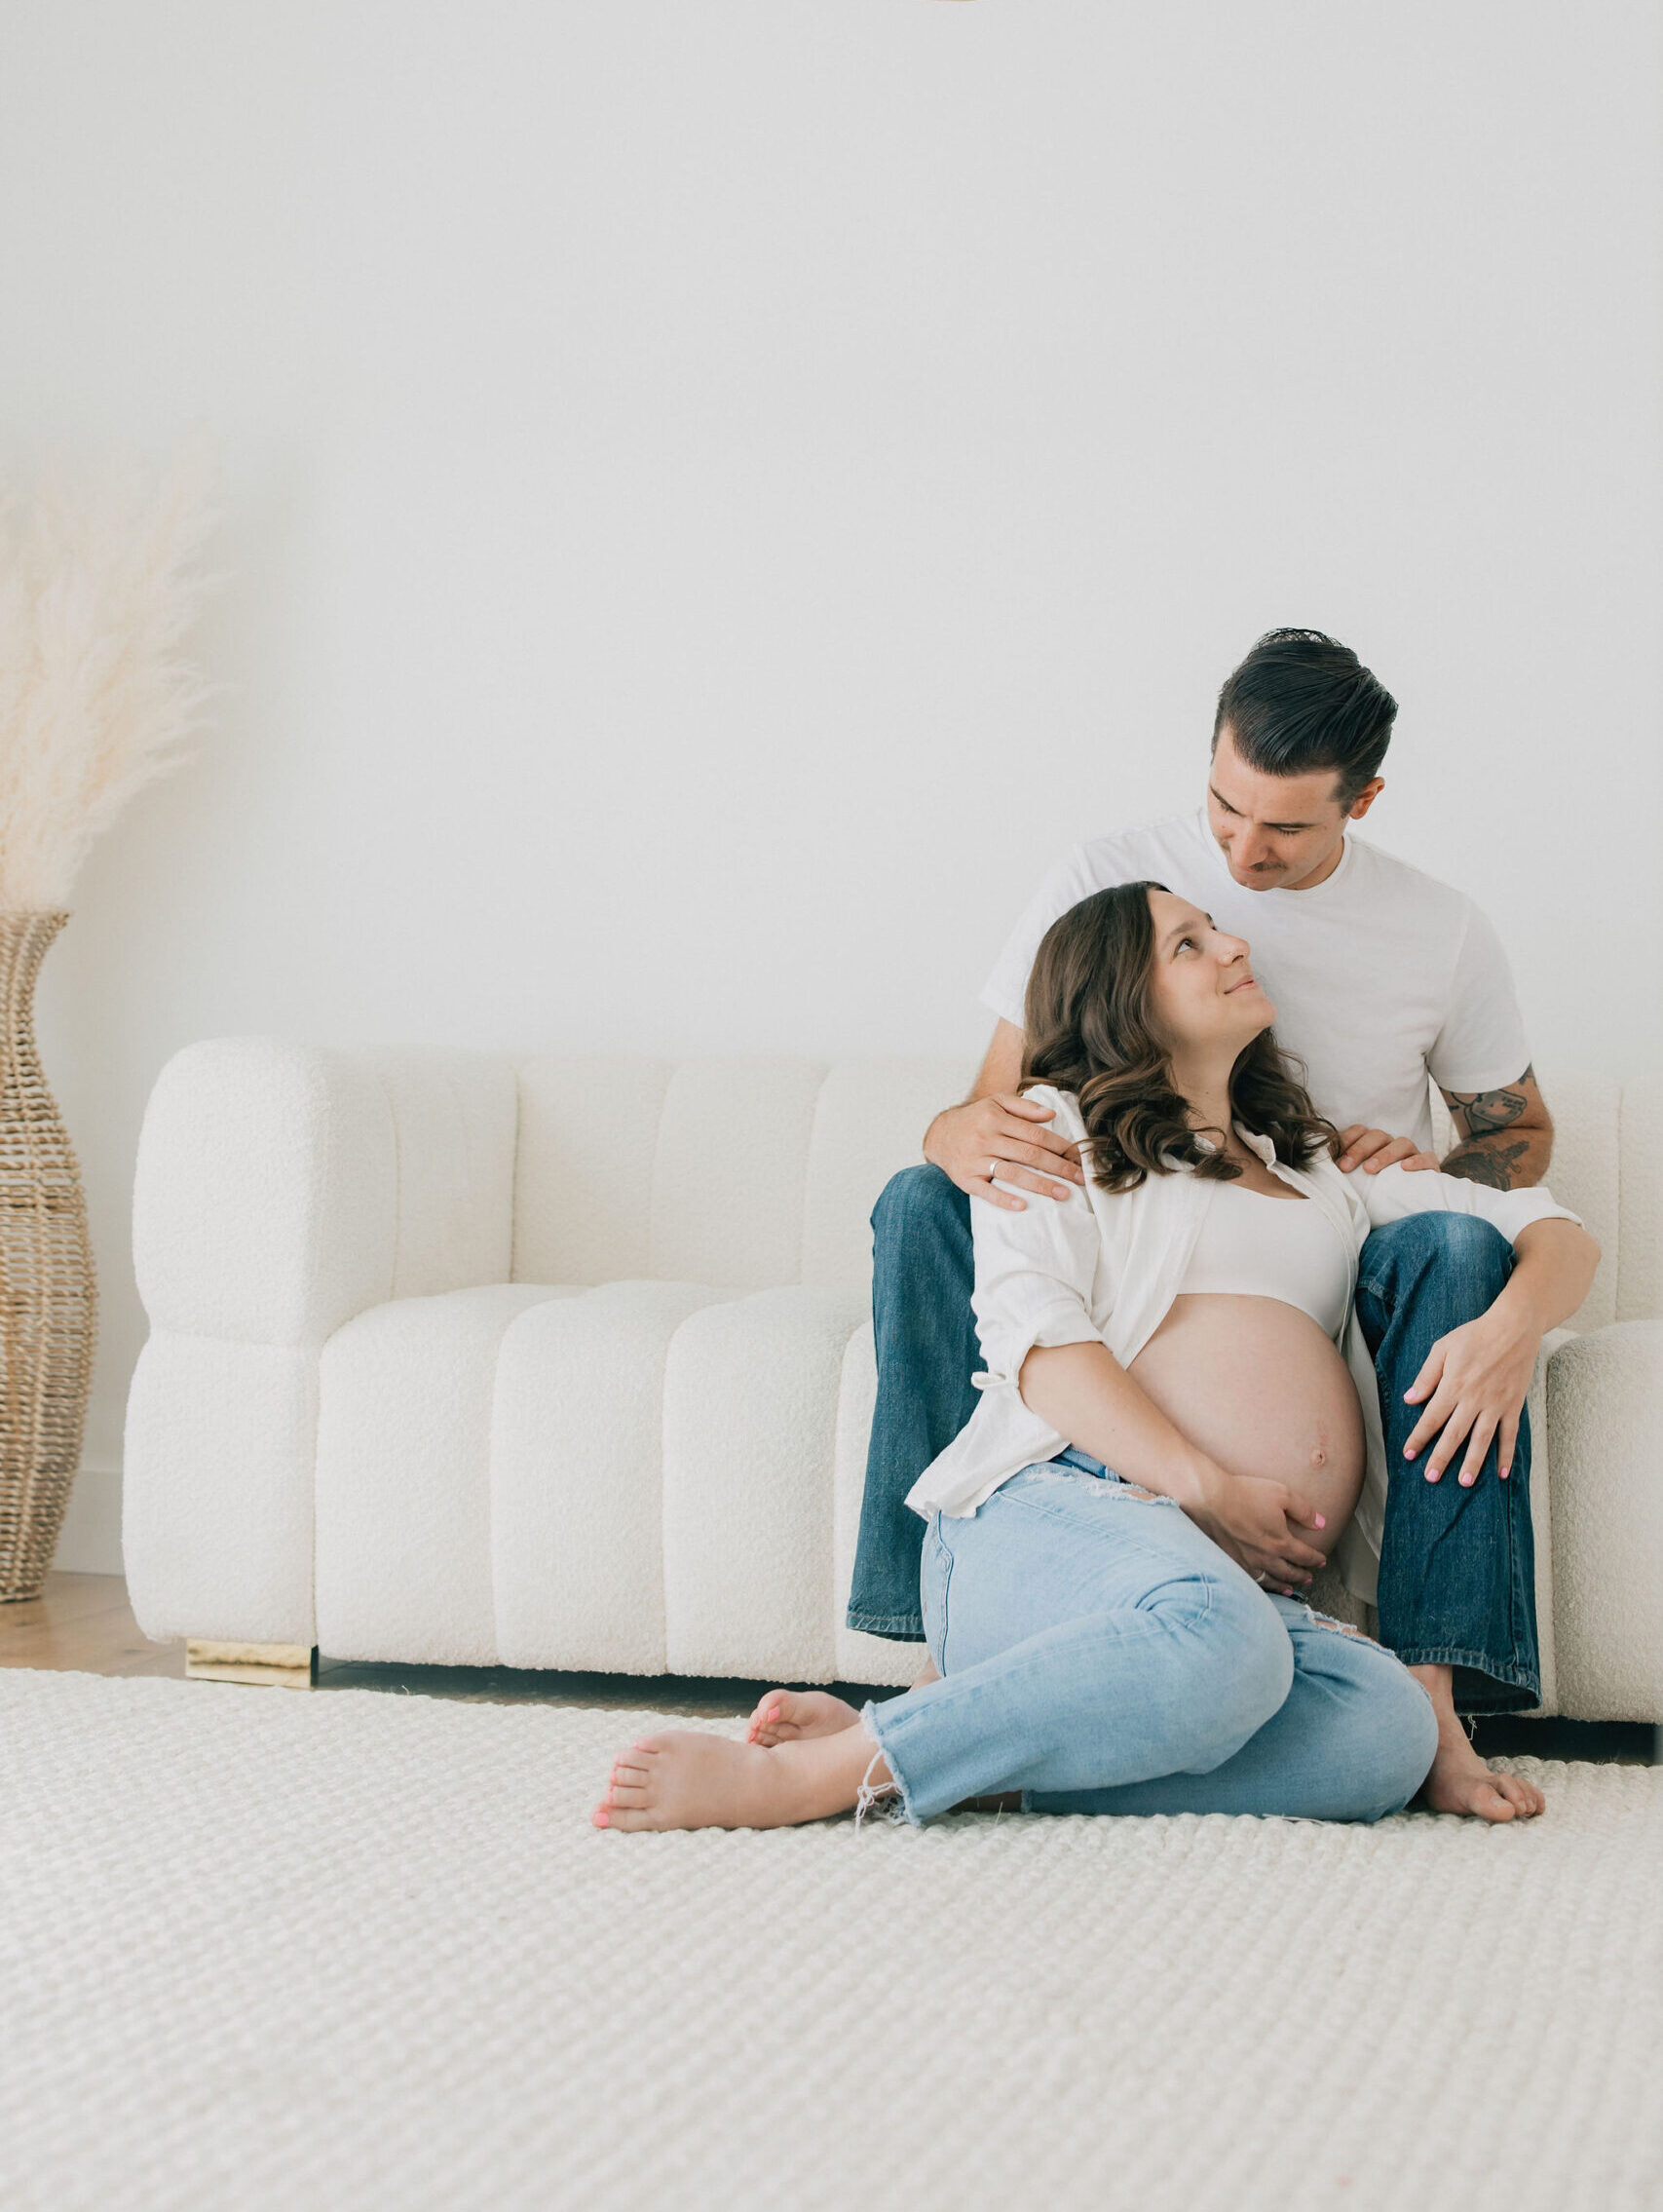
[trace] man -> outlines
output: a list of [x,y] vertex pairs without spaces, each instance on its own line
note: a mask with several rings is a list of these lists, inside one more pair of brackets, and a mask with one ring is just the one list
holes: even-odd
[[[1052,920],[1097,889],[1146,878],[1160,882],[1252,943],[1255,968],[1278,1010],[1277,1040],[1304,1061],[1315,1105],[1342,1130],[1342,1168],[1434,1167],[1427,1075],[1439,1084],[1460,1137],[1442,1168],[1503,1188],[1540,1181],[1551,1154],[1551,1122],[1535,1083],[1505,956],[1491,925],[1465,896],[1345,833],[1377,800],[1397,704],[1351,651],[1320,632],[1281,629],[1264,636],[1220,691],[1204,802],[1195,813],[1080,845],[1052,871],[1021,917],[982,994],[998,1024],[969,1099],[937,1115],[925,1137],[925,1163],[893,1178],[873,1212],[879,1386],[848,1624],[885,1637],[922,1639],[918,1593],[923,1523],[904,1506],[906,1491],[971,1415],[979,1354],[971,1310],[971,1202],[1016,1207],[1062,1199],[1083,1173],[1043,1108],[1020,1095],[1023,993],[1035,950]],[[1501,1821],[1541,1810],[1532,1784],[1490,1771],[1472,1749],[1456,1713],[1521,1710],[1539,1701],[1528,1477],[1530,1353],[1520,1332],[1491,1309],[1512,1267],[1506,1240],[1470,1217],[1426,1213],[1373,1233],[1360,1261],[1358,1312],[1380,1377],[1390,1483],[1377,1592],[1381,1637],[1424,1683],[1439,1714],[1440,1748],[1425,1792],[1434,1808]]]

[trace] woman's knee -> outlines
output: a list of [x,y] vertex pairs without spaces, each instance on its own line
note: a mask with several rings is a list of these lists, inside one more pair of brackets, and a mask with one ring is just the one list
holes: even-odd
[[1193,1615],[1189,1625],[1190,1662],[1185,1685],[1195,1739],[1183,1771],[1206,1773],[1235,1754],[1283,1705],[1293,1684],[1295,1657],[1290,1637],[1277,1612],[1264,1593],[1242,1575],[1215,1578],[1208,1585],[1206,1610]]
[[1266,1596],[1242,1578],[1242,1587],[1227,1584],[1225,1661],[1228,1668],[1237,1722],[1243,1742],[1281,1708],[1292,1687],[1296,1658],[1286,1626]]
[[1384,1813],[1403,1810],[1419,1789],[1431,1768],[1438,1746],[1438,1719],[1429,1694],[1402,1663],[1394,1661],[1395,1677],[1383,1735],[1381,1759],[1383,1790],[1379,1801]]
[[1430,1696],[1395,1656],[1365,1639],[1335,1633],[1340,1647],[1326,1655],[1329,1677],[1342,1707],[1341,1726],[1331,1750],[1335,1769],[1344,1775],[1345,1810],[1342,1816],[1369,1823],[1403,1810],[1422,1784],[1437,1749],[1438,1726]]

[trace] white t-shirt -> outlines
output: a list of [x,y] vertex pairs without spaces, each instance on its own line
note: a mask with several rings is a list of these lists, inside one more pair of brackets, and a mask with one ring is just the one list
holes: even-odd
[[1038,944],[1058,915],[1098,890],[1132,881],[1153,879],[1210,913],[1219,927],[1251,945],[1254,971],[1276,1009],[1275,1038],[1304,1062],[1315,1107],[1341,1128],[1357,1122],[1432,1146],[1427,1072],[1445,1089],[1479,1093],[1517,1082],[1531,1060],[1507,960],[1493,926],[1466,896],[1348,832],[1339,865],[1324,882],[1308,890],[1251,891],[1234,883],[1201,807],[1196,812],[1080,844],[1051,870],[1019,920],[980,996],[998,1015],[1021,1028],[1027,980]]

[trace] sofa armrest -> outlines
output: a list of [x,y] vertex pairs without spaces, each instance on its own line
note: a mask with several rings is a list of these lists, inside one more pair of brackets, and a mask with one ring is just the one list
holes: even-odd
[[510,1272],[516,1104],[513,1064],[486,1055],[416,1048],[352,1053],[260,1038],[233,1038],[193,1045],[175,1055],[158,1079],[142,1124],[135,1180],[133,1233],[137,1286],[154,1331],[281,1346],[318,1346],[355,1315],[386,1300],[508,1280]]
[[1557,1709],[1577,1719],[1663,1722],[1663,1319],[1619,1321],[1573,1337],[1553,1354],[1547,1374]]
[[320,1357],[324,1341],[360,1313],[389,1302],[510,1279],[517,1107],[513,1063],[485,1055],[419,1048],[351,1053],[253,1037],[211,1041],[181,1050],[159,1077],[142,1125],[134,1196],[134,1268],[151,1329],[131,1384],[124,1453],[123,1545],[131,1601],[146,1635],[306,1646],[314,1641],[313,1541]]

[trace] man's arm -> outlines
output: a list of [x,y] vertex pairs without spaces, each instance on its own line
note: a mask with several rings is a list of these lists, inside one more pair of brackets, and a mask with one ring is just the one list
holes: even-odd
[[1020,1079],[1025,1041],[1023,1031],[1005,1019],[1000,1018],[965,1104],[998,1094],[1014,1092]]
[[1544,1177],[1551,1158],[1553,1124],[1530,1066],[1515,1083],[1488,1092],[1466,1093],[1440,1088],[1461,1140],[1443,1163],[1443,1172],[1502,1190],[1537,1185]]
[[1009,1210],[1023,1210],[1027,1201],[995,1185],[992,1170],[997,1162],[1000,1179],[1058,1200],[1067,1199],[1070,1186],[1084,1180],[1071,1145],[1045,1125],[1053,1119],[1052,1109],[1018,1094],[1024,1049],[1024,1032],[1001,1017],[967,1100],[935,1116],[925,1136],[924,1156],[969,1195]]

